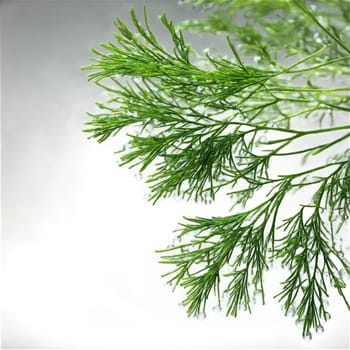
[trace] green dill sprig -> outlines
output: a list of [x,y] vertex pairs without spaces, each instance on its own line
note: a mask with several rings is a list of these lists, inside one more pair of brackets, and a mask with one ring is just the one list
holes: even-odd
[[[327,1],[321,0],[313,1],[312,7],[317,9],[317,16],[313,16],[313,11],[299,0],[255,1],[238,0],[221,3],[214,1],[207,1],[215,5],[205,18],[198,20],[190,20],[179,24],[180,28],[197,32],[219,33],[224,32],[229,34],[239,41],[245,53],[255,55],[255,59],[262,63],[275,65],[277,61],[277,53],[286,50],[288,55],[306,55],[316,51],[326,44],[330,45],[331,56],[336,56],[344,49],[348,53],[350,46],[342,43],[349,43],[349,27],[345,24],[349,23],[350,4],[345,1]],[[349,62],[340,62],[337,68],[349,74]],[[300,17],[300,9],[306,15]],[[195,0],[186,3],[198,4]],[[244,24],[239,23],[243,16]],[[328,24],[323,26],[320,22]],[[289,40],[292,36],[293,41]]]
[[[168,278],[168,283],[183,286],[187,292],[187,296],[183,304],[188,307],[187,311],[190,316],[198,316],[205,311],[206,303],[212,291],[216,296],[221,307],[219,283],[225,277],[230,280],[225,290],[227,298],[227,315],[237,316],[238,310],[241,306],[250,311],[252,298],[249,284],[262,293],[262,300],[264,304],[263,272],[268,268],[268,251],[274,244],[274,234],[279,206],[290,184],[287,179],[274,189],[274,194],[267,200],[251,210],[225,217],[199,218],[187,218],[187,222],[183,223],[178,238],[183,239],[190,234],[194,238],[188,243],[181,244],[158,252],[162,254],[161,263],[174,265],[174,270],[163,275]],[[229,271],[224,272],[225,268]]]
[[[204,315],[213,295],[220,307],[226,305],[226,315],[238,316],[241,309],[251,311],[256,295],[265,303],[264,275],[273,261],[278,261],[290,271],[276,298],[281,302],[285,313],[294,315],[303,328],[302,335],[309,339],[313,329],[320,331],[330,316],[327,310],[328,289],[335,288],[349,308],[344,291],[346,286],[344,276],[350,273],[349,263],[344,257],[338,238],[350,215],[350,159],[346,144],[350,138],[350,126],[343,116],[350,111],[350,88],[345,79],[350,73],[348,45],[344,39],[349,26],[346,1],[319,1],[316,8],[303,1],[252,1],[200,0],[184,2],[213,7],[207,20],[213,30],[229,21],[229,27],[219,29],[233,35],[226,40],[233,57],[219,57],[208,52],[199,55],[185,40],[183,34],[164,14],[161,18],[173,45],[173,50],[164,49],[150,28],[146,12],[142,23],[132,9],[131,18],[135,28],[130,30],[120,18],[115,21],[114,41],[102,45],[102,50],[92,50],[96,57],[83,70],[94,70],[88,77],[110,95],[110,100],[97,103],[99,113],[91,113],[86,131],[100,143],[124,130],[129,139],[128,146],[120,150],[121,164],[145,173],[150,190],[149,200],[153,202],[175,195],[187,200],[211,202],[221,190],[231,197],[233,214],[209,218],[198,217],[188,218],[181,225],[177,241],[166,249],[160,250],[161,262],[171,269],[164,275],[174,287],[182,286],[186,292],[184,303],[189,316]],[[300,208],[287,219],[281,208],[293,192],[307,188],[314,192],[309,201],[300,203]],[[271,172],[271,162],[297,157],[306,165],[299,171]],[[287,56],[294,55],[293,63],[286,66],[279,59],[285,47]],[[310,159],[317,163],[319,155],[328,152],[332,155],[326,163],[321,159],[318,164],[308,165]],[[259,191],[265,191],[266,199],[257,204],[253,199]],[[235,15],[243,12],[246,22],[244,26],[237,23]],[[205,22],[188,22],[187,28],[201,27]],[[260,57],[248,65],[247,56],[254,54]],[[239,51],[236,41],[243,45]],[[335,83],[329,88],[329,79]],[[283,14],[283,22],[277,11]]]
[[283,283],[283,290],[275,297],[279,297],[279,301],[284,301],[284,308],[286,315],[290,312],[297,317],[297,322],[302,323],[303,329],[302,333],[304,337],[311,338],[311,329],[314,328],[316,332],[323,331],[323,321],[330,320],[330,315],[326,308],[328,296],[327,289],[329,284],[336,289],[350,311],[350,306],[344,294],[343,290],[346,286],[340,269],[345,269],[346,274],[350,274],[350,266],[339,252],[334,249],[329,243],[330,231],[324,223],[319,208],[316,206],[314,210],[307,220],[304,219],[304,208],[291,218],[285,220],[283,227],[287,234],[282,241],[282,243],[276,250],[276,257],[281,258],[282,262],[291,272],[289,276]]

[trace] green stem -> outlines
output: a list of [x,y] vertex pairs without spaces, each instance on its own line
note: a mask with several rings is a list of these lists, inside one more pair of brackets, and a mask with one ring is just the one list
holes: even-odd
[[308,88],[293,86],[294,87],[288,86],[281,86],[279,87],[271,87],[273,88],[268,87],[269,90],[271,91],[275,91],[279,92],[283,91],[300,92],[308,92],[323,93],[327,93],[345,91],[350,91],[350,88],[346,88],[344,87],[340,88],[326,89],[322,89]]
[[348,133],[344,135],[344,136],[337,139],[332,142],[329,143],[324,145],[317,150],[312,153],[312,155],[316,155],[331,147],[340,142],[350,137],[350,133]]
[[298,132],[302,135],[315,134],[327,132],[331,132],[335,131],[344,130],[350,129],[350,125],[343,125],[341,126],[333,127],[329,128],[319,129],[303,131]]
[[348,60],[350,59],[350,55],[346,56],[328,61],[321,64],[297,70],[289,70],[282,72],[284,73],[288,73],[292,74],[305,72],[313,70],[316,70],[322,67],[327,66],[334,63],[344,60]]
[[302,59],[288,67],[280,72],[278,73],[280,74],[287,73],[291,73],[291,70],[295,67],[305,62],[318,56],[324,52],[327,48],[327,44],[325,47],[324,45],[321,49],[314,53]]
[[295,178],[312,173],[316,171],[324,169],[328,167],[342,164],[347,163],[344,161],[342,162],[338,162],[325,164],[320,166],[309,169],[302,172],[289,174],[285,175],[279,175],[280,178]]

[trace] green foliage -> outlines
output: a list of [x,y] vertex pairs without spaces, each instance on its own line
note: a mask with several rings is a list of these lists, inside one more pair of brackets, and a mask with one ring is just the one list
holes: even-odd
[[[150,185],[152,203],[173,195],[196,201],[213,201],[220,190],[232,196],[234,213],[227,216],[207,218],[187,218],[181,225],[177,244],[161,251],[161,263],[169,265],[170,271],[164,275],[174,287],[181,286],[186,290],[185,306],[190,317],[204,314],[211,295],[215,295],[220,307],[225,302],[228,315],[237,316],[241,308],[251,311],[256,293],[265,302],[263,278],[272,261],[278,261],[289,270],[289,276],[282,283],[282,290],[277,296],[286,314],[292,313],[303,326],[302,336],[310,338],[312,329],[321,330],[330,316],[327,309],[328,288],[334,287],[350,308],[344,293],[344,276],[350,275],[350,268],[337,237],[350,216],[350,153],[344,146],[350,139],[350,125],[344,121],[344,115],[350,112],[350,88],[346,79],[350,73],[349,14],[350,1],[316,1],[311,4],[298,0],[283,1],[197,0],[184,3],[209,6],[208,18],[181,24],[181,28],[212,32],[226,32],[231,58],[215,56],[207,52],[201,55],[187,44],[181,31],[163,14],[161,19],[173,44],[173,51],[165,49],[156,38],[149,25],[145,10],[143,25],[132,9],[131,16],[136,31],[131,30],[119,19],[114,23],[118,32],[114,34],[116,41],[101,45],[104,51],[92,50],[96,56],[84,70],[94,70],[88,77],[112,95],[109,101],[97,104],[102,112],[92,115],[86,131],[101,143],[121,130],[128,130],[129,146],[121,151],[121,165],[128,165],[148,174],[146,182]],[[281,209],[296,190],[305,190],[314,193],[309,202],[304,203],[289,217],[281,217],[285,213]],[[299,157],[307,164],[298,172],[273,173],[270,164],[281,159]],[[267,198],[256,204],[254,195],[264,190]],[[326,163],[318,156],[328,151],[332,154]],[[287,57],[295,63],[284,65],[280,57]],[[247,64],[252,55],[257,55],[254,64]],[[233,42],[241,43],[240,51]],[[111,85],[105,85],[101,80],[108,80]],[[244,16],[243,24],[236,19]],[[307,165],[310,159],[317,165]],[[221,289],[226,298],[222,299]]]
[[[350,22],[350,2],[342,0],[314,0],[309,8],[318,8],[317,12],[325,26],[320,23],[304,5],[302,1],[286,0],[265,1],[261,0],[237,0],[235,1],[204,1],[207,5],[211,4],[214,8],[205,19],[185,21],[179,26],[183,29],[199,32],[219,33],[224,32],[233,36],[242,46],[243,51],[247,54],[254,55],[264,63],[274,64],[277,57],[271,53],[275,54],[279,51],[285,50],[288,55],[307,55],[318,50],[326,43],[329,47],[330,57],[336,57],[344,50],[348,52],[349,42],[348,29],[342,24]],[[315,19],[325,30],[319,31],[319,26],[315,26]],[[307,16],[300,16],[300,10],[307,11]],[[348,68],[347,62],[341,64]],[[201,0],[196,3],[201,5]]]
[[[283,282],[283,289],[278,295],[280,301],[284,301],[284,306],[286,314],[291,310],[297,316],[297,321],[303,323],[303,336],[311,337],[310,329],[313,328],[317,331],[323,329],[322,320],[326,321],[330,318],[330,314],[326,311],[327,287],[327,281],[337,290],[344,300],[349,309],[350,306],[345,297],[343,290],[346,286],[343,280],[342,274],[338,269],[339,263],[345,270],[346,274],[350,273],[349,266],[341,254],[333,248],[328,241],[330,234],[329,230],[323,222],[319,207],[315,207],[312,213],[306,221],[304,217],[304,207],[292,217],[285,220],[284,226],[284,230],[288,232],[282,241],[283,242],[276,250],[276,257],[281,258],[283,264],[287,266],[290,270],[290,274],[287,279]],[[296,309],[292,306],[298,301]]]

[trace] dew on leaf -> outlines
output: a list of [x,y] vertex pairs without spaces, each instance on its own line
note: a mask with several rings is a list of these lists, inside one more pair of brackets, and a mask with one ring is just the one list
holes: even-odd
[[312,340],[312,336],[311,332],[307,332],[304,336],[303,334],[303,339],[306,341],[311,341]]

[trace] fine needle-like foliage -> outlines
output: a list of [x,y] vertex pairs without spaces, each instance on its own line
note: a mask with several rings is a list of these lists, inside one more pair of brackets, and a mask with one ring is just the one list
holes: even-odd
[[[88,77],[111,95],[110,100],[97,104],[101,112],[91,115],[86,131],[100,143],[122,130],[127,130],[129,145],[121,150],[121,164],[136,168],[146,174],[152,202],[175,195],[187,200],[212,202],[220,191],[225,191],[232,199],[232,212],[226,216],[185,218],[172,245],[161,251],[161,263],[168,264],[170,271],[164,275],[173,287],[182,286],[187,293],[183,304],[190,316],[203,315],[214,294],[220,308],[226,306],[227,315],[237,316],[241,309],[250,311],[257,294],[265,303],[264,276],[273,261],[287,268],[288,274],[275,298],[282,304],[285,314],[292,314],[302,326],[302,335],[310,339],[312,330],[321,331],[330,315],[327,310],[329,291],[334,288],[350,309],[345,293],[345,279],[350,273],[349,263],[345,258],[340,237],[350,216],[350,162],[349,139],[350,85],[350,0],[344,0],[196,0],[187,0],[183,2],[206,7],[207,18],[180,23],[181,28],[199,32],[226,33],[231,57],[196,52],[185,40],[182,32],[164,14],[161,18],[173,47],[168,49],[160,43],[150,27],[145,10],[142,21],[131,9],[132,29],[117,17],[115,25],[114,41],[102,45],[102,51],[92,49],[95,56],[84,70],[93,70]],[[300,191],[309,194],[296,206],[291,205]],[[288,160],[290,167],[276,167],[282,160]],[[263,193],[263,199],[255,200],[257,193]]]

